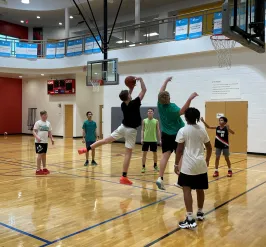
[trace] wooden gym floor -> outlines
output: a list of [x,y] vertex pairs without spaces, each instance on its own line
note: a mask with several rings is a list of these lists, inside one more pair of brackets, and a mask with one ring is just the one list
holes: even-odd
[[[83,145],[80,140],[70,140],[56,139],[55,147],[49,146],[48,155],[48,167],[52,173],[47,176],[35,177],[35,155],[33,138],[28,136],[10,136],[6,139],[0,137],[0,247],[31,246],[122,246],[187,246],[206,247],[211,246],[236,247],[240,246],[265,247],[266,243],[265,207],[266,203],[266,157],[237,154],[231,155],[234,175],[231,179],[226,177],[227,170],[223,158],[221,161],[220,178],[216,179],[212,178],[214,155],[209,170],[209,189],[206,194],[205,210],[207,219],[194,230],[180,230],[177,224],[179,220],[183,220],[185,212],[182,191],[172,185],[178,178],[173,172],[173,155],[170,162],[165,175],[166,191],[159,191],[154,183],[157,177],[152,168],[153,164],[151,159],[147,162],[148,172],[144,175],[140,174],[141,166],[141,147],[137,146],[134,152],[129,175],[134,182],[133,186],[119,185],[119,178],[121,174],[123,155],[123,144],[107,145],[97,150],[97,167],[83,167],[84,156],[79,156],[76,150]],[[196,199],[193,206],[196,210]]]

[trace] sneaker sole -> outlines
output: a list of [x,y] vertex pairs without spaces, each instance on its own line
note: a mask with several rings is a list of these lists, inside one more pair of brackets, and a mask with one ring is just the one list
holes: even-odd
[[187,229],[196,228],[197,226],[197,224],[195,223],[191,224],[189,224],[184,226],[180,225],[178,226],[182,229]]
[[204,221],[204,217],[197,217],[197,220],[200,221]]
[[161,182],[160,184],[157,180],[156,183],[157,187],[161,190],[165,190],[166,189],[161,186]]
[[120,184],[127,185],[132,185],[134,183],[129,183],[121,182],[120,180]]

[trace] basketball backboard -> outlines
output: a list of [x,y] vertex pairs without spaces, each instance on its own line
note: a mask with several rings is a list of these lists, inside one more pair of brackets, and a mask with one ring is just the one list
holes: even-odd
[[259,53],[265,53],[265,5],[264,0],[225,0],[223,4],[222,17],[222,33],[229,38],[241,44],[246,47]]
[[105,59],[107,60],[88,61],[87,64],[87,76],[86,85],[88,86],[92,86],[91,82],[89,81],[94,80],[103,80],[103,85],[115,85],[119,84],[119,75],[117,71],[117,69],[118,59]]

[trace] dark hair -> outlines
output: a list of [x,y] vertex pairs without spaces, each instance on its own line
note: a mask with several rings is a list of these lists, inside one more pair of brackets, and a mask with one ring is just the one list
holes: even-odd
[[197,124],[195,123],[199,122],[200,118],[200,111],[198,109],[191,107],[189,108],[185,111],[185,115],[186,121],[190,124]]
[[47,111],[44,110],[40,112],[41,117],[42,116],[48,113],[47,112]]
[[154,113],[154,108],[150,108],[147,110],[152,110]]
[[87,117],[89,115],[87,114],[92,114],[91,110],[90,112],[89,110],[86,114]]
[[128,90],[122,90],[119,95],[119,98],[122,100],[120,101],[124,101],[123,102],[128,100],[129,92]]
[[222,119],[223,119],[226,124],[228,122],[228,119],[225,117],[220,117],[219,120]]

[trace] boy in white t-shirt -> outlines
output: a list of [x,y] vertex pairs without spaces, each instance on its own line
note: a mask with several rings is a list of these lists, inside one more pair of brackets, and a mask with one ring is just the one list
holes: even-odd
[[[35,138],[35,146],[37,157],[37,166],[36,175],[46,175],[50,173],[48,169],[46,167],[46,156],[48,145],[48,136],[51,140],[53,146],[54,142],[53,137],[51,132],[52,128],[50,122],[46,120],[48,116],[46,111],[41,111],[40,113],[41,119],[36,122],[33,129],[33,134]],[[41,164],[43,165],[43,169],[41,169]]]
[[[204,218],[203,208],[205,195],[203,190],[208,189],[208,183],[207,166],[209,166],[209,162],[211,155],[212,151],[212,147],[206,130],[197,124],[200,119],[200,112],[195,108],[188,108],[185,112],[185,118],[188,125],[180,129],[177,135],[176,140],[178,144],[176,155],[176,160],[175,164],[179,164],[179,162],[183,154],[180,174],[179,174],[178,165],[175,165],[175,173],[179,175],[178,184],[183,188],[184,200],[187,212],[187,217],[183,222],[179,222],[180,228],[193,228],[197,226],[196,222],[193,216],[193,202],[192,197],[191,190],[196,190],[197,194],[198,209],[197,216],[197,220],[203,220]],[[205,145],[207,152],[206,159],[204,156],[204,148],[203,144]]]

